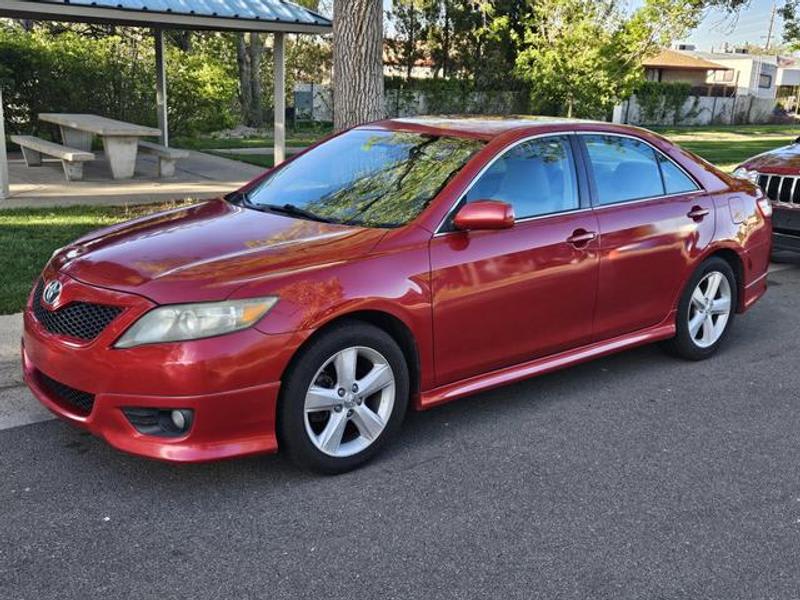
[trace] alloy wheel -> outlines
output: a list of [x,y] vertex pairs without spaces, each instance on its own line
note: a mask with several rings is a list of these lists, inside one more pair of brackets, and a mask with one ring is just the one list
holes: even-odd
[[727,278],[720,271],[711,271],[700,280],[692,294],[688,312],[688,329],[692,340],[699,348],[707,348],[715,344],[723,334],[731,314],[732,302],[732,293],[731,286]]
[[395,399],[395,376],[387,359],[374,349],[362,346],[356,346],[341,350],[329,358],[316,373],[306,393],[304,407],[305,431],[316,448],[329,456],[340,457],[351,456],[362,451],[375,441],[384,430],[392,413]]

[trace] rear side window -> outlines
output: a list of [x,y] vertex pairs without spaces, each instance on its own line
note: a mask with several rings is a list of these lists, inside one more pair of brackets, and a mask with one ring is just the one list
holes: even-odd
[[510,149],[490,166],[480,177],[466,195],[466,202],[489,199],[507,202],[513,206],[516,219],[557,213],[579,208],[576,174],[569,140],[565,135],[534,139],[519,144]]
[[675,194],[694,191],[698,189],[694,181],[682,170],[674,163],[664,155],[658,154],[658,158],[663,178],[666,194]]
[[602,135],[583,135],[589,159],[590,167],[595,182],[599,204],[603,205],[663,195],[664,191],[658,162],[655,151],[649,145],[632,138]]

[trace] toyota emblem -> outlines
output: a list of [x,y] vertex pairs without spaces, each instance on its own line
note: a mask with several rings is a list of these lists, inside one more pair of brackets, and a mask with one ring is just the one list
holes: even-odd
[[43,297],[46,303],[50,304],[50,305],[54,304],[59,297],[62,290],[62,285],[60,281],[54,280],[47,284],[44,290]]

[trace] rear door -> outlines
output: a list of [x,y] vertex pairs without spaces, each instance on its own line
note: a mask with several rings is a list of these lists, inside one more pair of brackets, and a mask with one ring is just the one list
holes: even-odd
[[606,339],[659,324],[668,317],[681,288],[694,266],[697,257],[714,238],[714,202],[681,167],[645,141],[633,136],[605,134],[580,134],[590,180],[594,208],[600,232],[600,253],[599,282],[594,329],[594,340]]
[[588,204],[587,192],[582,203],[576,168],[572,135],[558,135],[525,140],[508,149],[478,177],[459,204],[484,199],[502,200],[513,205],[517,221],[513,227],[505,230],[464,232],[454,230],[451,223],[445,223],[432,240],[430,248],[432,271],[436,379],[439,385],[586,343],[590,340],[597,282],[597,222]]

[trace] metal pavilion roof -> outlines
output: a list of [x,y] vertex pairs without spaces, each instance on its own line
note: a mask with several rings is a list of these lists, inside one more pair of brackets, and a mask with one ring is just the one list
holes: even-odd
[[5,0],[0,3],[0,16],[35,19],[97,21],[153,27],[233,30],[276,31],[300,33],[325,33],[331,29],[331,21],[319,14],[286,0]]

